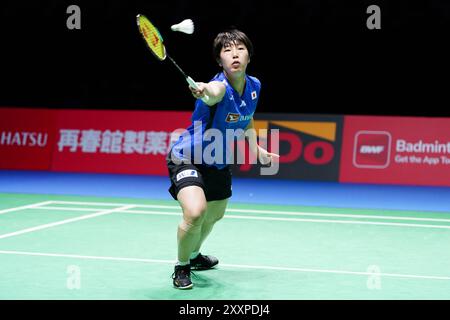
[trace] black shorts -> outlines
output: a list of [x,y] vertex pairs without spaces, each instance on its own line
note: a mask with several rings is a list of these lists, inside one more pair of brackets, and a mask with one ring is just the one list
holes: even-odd
[[167,163],[171,185],[169,189],[169,192],[176,201],[177,199],[177,193],[183,188],[187,186],[198,186],[202,188],[205,194],[207,201],[221,200],[230,198],[232,194],[231,185],[232,187],[232,179],[231,168],[228,166],[223,169],[218,169],[215,167],[196,164],[183,164],[185,163],[176,164],[170,160],[167,160]]

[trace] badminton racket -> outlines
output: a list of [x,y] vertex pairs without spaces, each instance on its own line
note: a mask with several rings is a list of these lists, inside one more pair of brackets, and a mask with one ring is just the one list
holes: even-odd
[[[172,62],[175,67],[179,70],[186,80],[189,85],[194,89],[198,90],[198,86],[195,81],[182,70],[180,66],[176,63],[174,59],[168,55],[161,35],[157,28],[153,25],[147,17],[139,13],[136,18],[137,18],[137,23],[139,30],[147,45],[150,50],[153,54],[159,61],[163,61],[167,58]],[[205,95],[201,98],[205,103],[209,100],[209,96]]]

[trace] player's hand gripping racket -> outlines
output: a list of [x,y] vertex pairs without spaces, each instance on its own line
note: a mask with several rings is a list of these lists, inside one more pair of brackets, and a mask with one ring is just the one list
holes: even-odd
[[[161,61],[165,60],[167,57],[183,75],[190,86],[195,89],[198,89],[196,82],[184,72],[172,58],[168,55],[165,47],[163,43],[163,39],[157,28],[143,15],[139,14],[137,17],[137,24],[140,32],[147,44],[149,48],[156,58]],[[205,103],[210,99],[206,94],[201,98]]]

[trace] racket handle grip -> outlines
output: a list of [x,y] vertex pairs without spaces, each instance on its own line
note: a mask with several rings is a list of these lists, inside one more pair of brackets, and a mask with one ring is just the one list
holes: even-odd
[[[198,87],[195,81],[189,76],[188,77],[187,75],[186,80],[191,87],[195,89],[198,89]],[[205,94],[201,99],[203,102],[207,103],[209,100],[209,96]]]

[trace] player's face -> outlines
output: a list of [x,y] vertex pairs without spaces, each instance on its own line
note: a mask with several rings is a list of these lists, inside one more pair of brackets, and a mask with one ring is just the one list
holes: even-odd
[[237,75],[245,73],[247,66],[250,60],[249,55],[247,48],[244,44],[240,42],[236,42],[222,48],[220,55],[221,65],[227,74],[233,74]]

